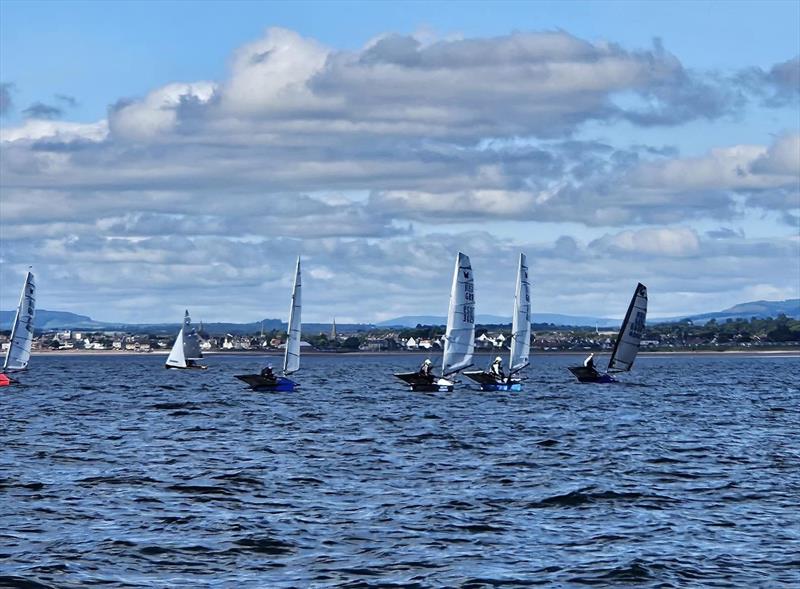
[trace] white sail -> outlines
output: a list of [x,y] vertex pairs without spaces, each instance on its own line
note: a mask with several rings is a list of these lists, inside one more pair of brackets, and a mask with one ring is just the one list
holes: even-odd
[[192,325],[190,316],[187,309],[185,313],[183,328],[183,353],[185,359],[199,359],[203,357],[200,347],[199,337],[196,330]]
[[26,276],[12,328],[9,347],[3,365],[3,371],[12,370],[22,370],[26,368],[29,362],[34,331],[35,299],[35,288],[34,275],[29,271]]
[[475,332],[474,315],[474,279],[469,257],[459,251],[456,259],[451,292],[444,346],[442,376],[445,377],[471,365],[474,348],[474,336]]
[[528,268],[525,254],[520,253],[512,320],[512,336],[509,367],[512,372],[516,372],[527,366],[529,362],[531,327],[531,319],[530,284],[528,274]]
[[630,370],[638,353],[641,339],[644,331],[647,309],[647,289],[643,284],[638,283],[620,330],[608,367],[608,372],[621,372]]
[[286,376],[299,370],[300,362],[301,315],[301,277],[300,260],[298,256],[295,277],[291,300],[288,325],[288,334],[285,353],[283,371]]
[[183,335],[184,331],[182,327],[178,334],[165,365],[180,368],[186,368],[187,366],[184,351],[184,339]]

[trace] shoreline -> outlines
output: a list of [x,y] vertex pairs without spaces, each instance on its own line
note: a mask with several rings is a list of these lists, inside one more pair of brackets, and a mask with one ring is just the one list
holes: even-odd
[[[800,357],[800,347],[790,347],[785,349],[685,350],[653,351],[641,351],[637,356],[642,357],[677,356],[681,355],[702,356],[724,356],[747,355],[769,356],[784,355],[795,357]],[[168,356],[169,350],[163,350],[144,352],[113,350],[33,350],[32,356],[55,356],[64,355],[87,356]],[[339,356],[419,356],[426,355],[426,351],[415,351],[397,350],[376,352],[366,351],[339,352],[307,351],[303,352],[303,356],[324,356],[328,357]],[[236,350],[238,351],[216,351],[204,352],[204,357],[225,356],[258,356],[283,357],[283,351],[272,350],[260,351]],[[530,356],[585,356],[593,350],[549,350],[547,351],[532,351]],[[475,356],[489,356],[497,354],[497,351],[476,351]],[[592,351],[597,355],[611,354],[610,351]],[[430,352],[430,356],[441,355],[441,350]]]

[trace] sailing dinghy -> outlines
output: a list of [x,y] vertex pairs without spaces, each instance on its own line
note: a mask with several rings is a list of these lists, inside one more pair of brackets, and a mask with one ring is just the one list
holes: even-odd
[[644,330],[647,310],[647,289],[643,284],[638,283],[619,332],[606,372],[601,374],[592,366],[585,366],[567,367],[581,383],[606,383],[617,382],[612,374],[630,371],[637,355]]
[[0,386],[7,386],[16,382],[8,376],[8,373],[25,370],[29,363],[34,332],[35,298],[35,285],[33,272],[28,271],[25,279],[11,332],[9,345],[0,374]]
[[423,392],[452,392],[456,381],[451,377],[472,364],[475,328],[474,319],[474,279],[469,257],[459,251],[456,259],[451,290],[444,345],[442,372],[441,377],[427,376],[420,372],[398,373],[393,375],[407,383],[412,391]]
[[236,378],[245,382],[254,390],[282,392],[291,392],[300,385],[287,377],[300,369],[301,320],[301,277],[300,258],[298,257],[290,307],[287,339],[282,372],[283,376],[273,375],[271,367],[266,368],[259,374],[234,375]]
[[183,325],[178,334],[165,364],[165,368],[184,369],[207,369],[207,366],[199,364],[195,361],[204,358],[200,349],[199,337],[195,329],[191,324],[191,320],[188,310],[186,310]]
[[502,378],[489,371],[476,371],[464,372],[464,375],[479,383],[482,391],[522,391],[521,379],[517,375],[529,365],[531,326],[531,320],[530,286],[527,263],[525,254],[521,253],[519,260],[512,319],[512,330],[509,365],[509,373],[506,377]]

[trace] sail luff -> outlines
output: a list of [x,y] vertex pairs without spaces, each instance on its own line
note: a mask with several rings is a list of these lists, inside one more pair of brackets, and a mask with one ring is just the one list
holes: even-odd
[[527,263],[525,253],[520,253],[512,318],[512,337],[509,366],[512,372],[521,370],[529,364],[531,324],[530,317],[531,304],[530,299],[530,286]]
[[24,370],[27,366],[30,359],[30,354],[34,331],[35,301],[35,283],[33,273],[28,271],[24,282],[11,331],[9,347],[5,356],[3,366],[3,371],[12,370]]
[[474,351],[474,279],[469,257],[459,251],[456,260],[451,290],[444,347],[442,370],[442,376],[447,376],[471,365],[472,356]]
[[284,375],[289,375],[299,370],[300,362],[301,317],[301,291],[302,287],[301,280],[301,273],[300,258],[298,257],[290,307],[287,338],[283,369]]
[[631,369],[639,348],[645,325],[647,308],[647,289],[643,284],[638,283],[629,305],[618,335],[608,366],[608,372],[623,372]]

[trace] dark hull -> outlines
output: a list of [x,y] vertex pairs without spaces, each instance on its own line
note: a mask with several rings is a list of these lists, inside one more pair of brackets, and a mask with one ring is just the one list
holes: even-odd
[[188,370],[192,370],[196,369],[201,370],[207,370],[209,366],[201,365],[192,365],[184,367],[170,366],[165,364],[165,369]]
[[269,378],[263,376],[259,374],[248,374],[244,375],[235,375],[236,378],[246,383],[251,389],[259,391],[289,392],[293,391],[298,387],[297,383],[285,377]]
[[599,373],[596,369],[583,366],[578,366],[576,367],[567,367],[570,371],[577,379],[580,383],[597,383],[602,384],[616,382],[616,381],[609,373]]
[[431,379],[422,375],[417,372],[411,372],[407,373],[396,373],[393,375],[408,384],[411,390],[415,392],[452,392],[454,389],[454,383],[446,379],[438,378]]
[[511,378],[499,379],[494,375],[485,371],[472,371],[462,373],[479,384],[482,391],[513,391],[517,392],[522,390],[521,380],[517,378]]

